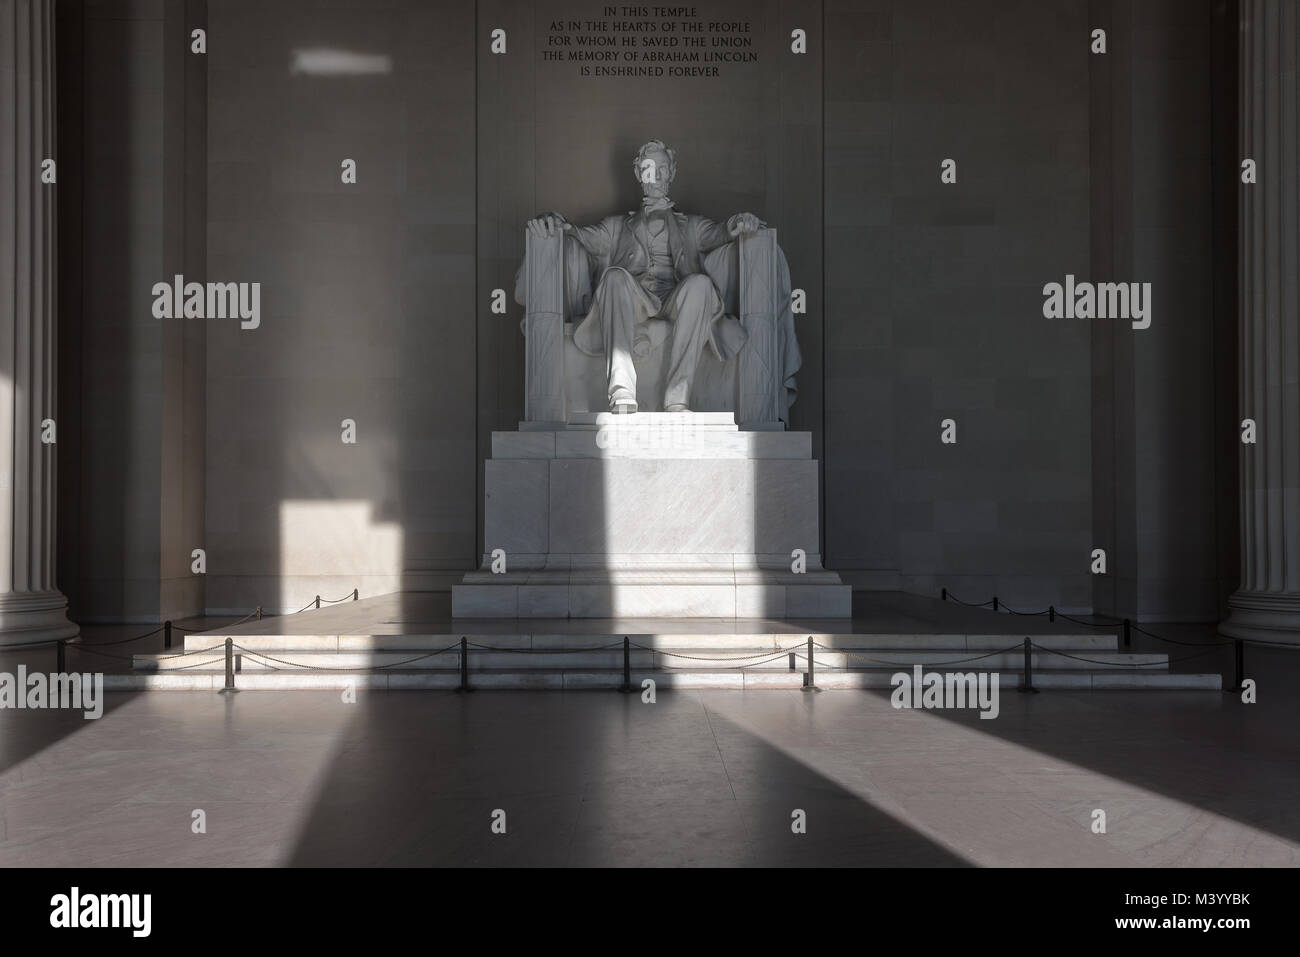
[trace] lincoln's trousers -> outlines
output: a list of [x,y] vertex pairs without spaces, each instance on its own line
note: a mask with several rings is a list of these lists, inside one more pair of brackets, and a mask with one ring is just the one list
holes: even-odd
[[612,407],[617,402],[636,400],[636,373],[634,365],[634,347],[638,325],[655,316],[672,323],[669,360],[663,402],[665,408],[672,405],[689,406],[693,378],[712,323],[723,316],[723,303],[711,280],[704,273],[687,276],[661,300],[643,288],[633,275],[621,267],[611,267],[604,272],[593,295],[592,306],[600,324],[607,363],[608,398]]

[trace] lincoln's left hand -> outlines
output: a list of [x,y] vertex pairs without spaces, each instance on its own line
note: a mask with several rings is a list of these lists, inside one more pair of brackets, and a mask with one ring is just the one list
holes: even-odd
[[732,216],[728,224],[728,231],[731,236],[738,236],[744,234],[751,234],[766,226],[766,223],[752,213],[744,212]]

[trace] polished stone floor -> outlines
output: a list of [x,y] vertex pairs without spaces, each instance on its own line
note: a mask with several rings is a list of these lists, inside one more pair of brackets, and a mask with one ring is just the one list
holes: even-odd
[[[973,712],[895,711],[884,692],[661,692],[655,704],[612,692],[409,692],[359,693],[354,704],[335,692],[149,693],[112,695],[99,721],[59,711],[0,711],[0,865],[610,865],[1295,866],[1300,864],[1300,754],[1295,733],[1300,706],[1294,653],[1264,650],[1251,654],[1261,702],[1250,706],[1219,692],[1003,694],[997,720],[979,720]],[[795,809],[806,812],[807,834],[791,833]],[[1106,813],[1106,834],[1090,830],[1095,808]],[[496,810],[505,811],[506,834],[491,833]],[[192,833],[194,811],[206,816],[206,833]]]

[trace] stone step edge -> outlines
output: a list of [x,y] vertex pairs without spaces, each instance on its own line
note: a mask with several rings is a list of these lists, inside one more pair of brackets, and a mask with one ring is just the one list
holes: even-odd
[[[361,634],[243,634],[229,636],[237,643],[266,652],[277,650],[287,652],[325,651],[356,652],[379,650],[387,652],[421,652],[459,645],[460,635],[429,634],[385,635]],[[834,651],[921,652],[967,651],[984,653],[1020,645],[1024,637],[990,635],[838,635],[813,633],[813,641]],[[637,643],[657,651],[716,650],[787,652],[806,645],[807,633],[771,634],[628,634],[635,652]],[[513,634],[464,634],[469,643],[489,646],[492,650],[527,649],[539,651],[600,650],[620,650],[623,635],[592,635],[572,636],[553,633]],[[1119,651],[1117,635],[1105,634],[1066,634],[1030,636],[1035,643],[1061,651]],[[185,637],[183,651],[198,651],[224,644],[225,635],[191,635]]]

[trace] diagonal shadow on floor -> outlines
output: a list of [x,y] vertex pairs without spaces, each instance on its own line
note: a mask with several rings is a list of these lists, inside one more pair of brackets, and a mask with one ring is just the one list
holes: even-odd
[[[746,779],[738,790],[722,755],[708,714],[694,694],[662,694],[652,707],[633,694],[478,693],[469,695],[430,693],[384,695],[383,707],[368,707],[373,698],[361,697],[289,860],[292,865],[513,866],[963,865],[967,862],[756,736],[727,743]],[[810,823],[806,835],[792,832],[793,810],[804,810]],[[492,833],[493,812],[505,811],[506,834]]]

